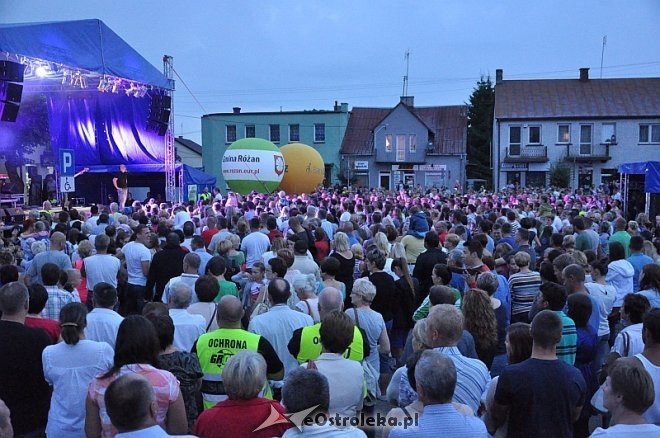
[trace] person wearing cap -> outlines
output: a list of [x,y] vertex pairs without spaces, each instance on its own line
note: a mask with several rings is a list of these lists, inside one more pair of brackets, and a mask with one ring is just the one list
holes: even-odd
[[120,324],[124,318],[112,309],[117,305],[117,289],[109,283],[101,282],[96,284],[93,290],[93,296],[92,300],[94,309],[86,315],[86,324],[84,328],[84,332],[85,338],[93,341],[106,342],[111,348],[115,348],[116,339]]

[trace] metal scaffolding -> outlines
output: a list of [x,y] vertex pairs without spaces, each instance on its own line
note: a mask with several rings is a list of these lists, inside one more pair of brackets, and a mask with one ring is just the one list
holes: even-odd
[[180,202],[179,193],[176,189],[176,154],[174,142],[174,112],[173,105],[174,101],[173,96],[175,88],[175,82],[173,76],[173,57],[168,55],[163,55],[163,66],[164,74],[167,78],[170,85],[169,89],[165,94],[171,97],[171,102],[169,122],[169,128],[165,136],[165,189],[167,201],[174,202]]

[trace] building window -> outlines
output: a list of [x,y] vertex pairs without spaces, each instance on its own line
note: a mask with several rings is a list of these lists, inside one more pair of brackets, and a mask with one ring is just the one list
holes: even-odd
[[227,144],[232,143],[236,141],[236,125],[226,125],[226,141],[225,141]]
[[245,138],[255,138],[256,134],[255,127],[255,125],[245,125]]
[[525,187],[535,187],[542,188],[546,186],[546,172],[540,171],[527,171],[526,174],[526,178]]
[[537,145],[541,144],[541,126],[535,125],[537,126],[529,126],[528,129],[528,144],[533,145]]
[[299,130],[300,126],[297,124],[292,124],[290,125],[289,126],[289,142],[296,142],[300,141],[300,134]]
[[592,147],[592,125],[580,125],[580,155],[590,155]]
[[271,124],[269,128],[269,138],[271,142],[278,143],[280,142],[280,126],[276,124]]
[[321,143],[325,142],[325,124],[321,123],[317,124],[314,124],[314,142],[317,143]]
[[391,134],[387,134],[385,137],[385,151],[388,152],[392,152],[392,136]]
[[616,142],[616,123],[603,123],[601,130],[601,143],[606,144]]
[[405,161],[405,150],[406,136],[404,135],[397,135],[396,138],[396,161],[399,162]]
[[559,124],[558,126],[557,143],[561,143],[563,144],[570,143],[570,124]]
[[509,155],[520,155],[521,139],[521,126],[509,126]]
[[639,129],[639,143],[660,143],[660,124],[640,124]]
[[416,153],[416,134],[410,134],[409,137],[409,152],[413,154]]

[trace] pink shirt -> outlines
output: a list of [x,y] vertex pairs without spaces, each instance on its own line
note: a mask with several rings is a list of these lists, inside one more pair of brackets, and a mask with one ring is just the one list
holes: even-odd
[[99,377],[95,378],[91,383],[88,390],[88,396],[98,405],[102,426],[102,437],[113,437],[117,434],[117,430],[112,425],[106,409],[104,398],[105,392],[107,388],[115,379],[129,373],[137,373],[148,380],[151,384],[154,390],[158,406],[157,417],[157,423],[165,430],[166,416],[170,405],[178,399],[180,392],[179,383],[176,377],[171,373],[167,371],[158,369],[146,364],[130,364],[121,367],[118,373],[110,377],[103,379]]

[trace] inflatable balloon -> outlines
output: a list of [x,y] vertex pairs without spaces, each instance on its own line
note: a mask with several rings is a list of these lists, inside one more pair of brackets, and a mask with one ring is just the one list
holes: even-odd
[[292,143],[281,147],[280,150],[283,154],[286,165],[284,176],[280,184],[280,188],[288,193],[309,193],[315,190],[317,186],[323,182],[325,174],[324,162],[321,156],[317,150],[307,145],[300,143]]
[[229,146],[223,155],[222,164],[222,173],[227,184],[231,190],[244,195],[254,191],[265,193],[270,193],[276,190],[282,179],[285,169],[285,163],[283,155],[278,147],[267,140],[256,138],[244,138],[236,141]]

